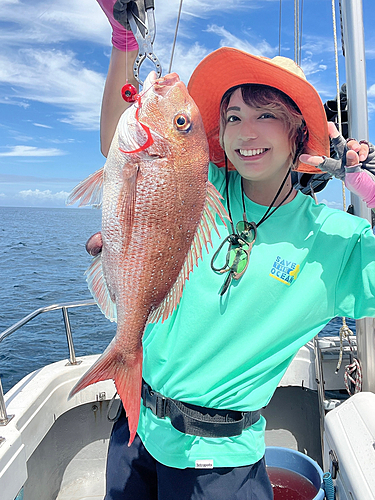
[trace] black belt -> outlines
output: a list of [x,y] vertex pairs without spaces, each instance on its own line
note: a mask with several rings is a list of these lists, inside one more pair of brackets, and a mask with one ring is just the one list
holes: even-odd
[[222,410],[203,407],[181,402],[164,396],[157,392],[152,390],[148,383],[142,381],[142,398],[144,406],[149,409],[159,418],[169,417],[174,428],[183,433],[191,435],[206,437],[227,437],[240,435],[245,428],[249,427],[258,421],[261,414],[260,410],[246,412],[242,412],[231,410]]

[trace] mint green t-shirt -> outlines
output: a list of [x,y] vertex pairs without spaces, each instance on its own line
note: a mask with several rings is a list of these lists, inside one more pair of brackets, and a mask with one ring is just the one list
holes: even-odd
[[[233,282],[225,296],[218,295],[225,277],[214,273],[210,266],[212,255],[222,240],[212,231],[213,248],[208,255],[204,249],[203,259],[190,275],[177,310],[166,321],[148,326],[143,337],[144,357],[143,377],[152,388],[168,397],[200,406],[244,411],[257,410],[267,405],[284,373],[298,349],[311,339],[336,315],[357,318],[375,315],[375,238],[367,221],[328,207],[299,192],[292,201],[282,206],[259,227],[247,270],[240,280]],[[232,467],[255,463],[263,456],[265,449],[264,437],[265,421],[263,417],[239,436],[223,438],[206,438],[184,434],[173,428],[168,418],[160,419],[142,405],[138,432],[147,450],[161,463],[176,468],[195,467],[197,460],[213,460],[213,467]],[[230,205],[234,223],[243,219],[240,177],[237,172],[230,172],[229,191]],[[245,197],[247,220],[258,222],[268,208],[257,204]],[[209,179],[225,197],[225,171],[210,164]],[[229,232],[219,220],[219,231],[223,239]]]

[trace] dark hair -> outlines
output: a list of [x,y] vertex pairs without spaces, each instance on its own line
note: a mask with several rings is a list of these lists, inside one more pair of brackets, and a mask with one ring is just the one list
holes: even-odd
[[221,146],[224,150],[223,137],[226,125],[226,111],[231,97],[236,90],[240,87],[243,100],[247,105],[256,108],[266,108],[271,110],[278,118],[282,120],[287,130],[290,143],[291,155],[293,166],[296,162],[297,156],[301,154],[308,139],[306,124],[298,107],[292,99],[285,93],[273,87],[259,84],[244,84],[228,89],[222,97],[220,108],[220,129],[219,138]]

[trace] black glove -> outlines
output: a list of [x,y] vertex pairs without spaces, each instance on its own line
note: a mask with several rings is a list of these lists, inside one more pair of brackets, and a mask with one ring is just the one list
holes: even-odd
[[348,150],[346,141],[340,134],[338,137],[331,139],[331,143],[336,153],[336,158],[330,158],[326,157],[322,163],[318,165],[318,168],[328,173],[341,180],[344,180],[345,176],[346,154]]
[[[346,166],[346,154],[349,150],[347,146],[347,142],[341,135],[336,138],[331,139],[332,144],[336,153],[338,159],[327,158],[317,167],[322,170],[328,172],[335,177],[341,180],[345,180]],[[373,145],[366,141],[360,141],[368,143],[369,149],[369,153],[367,158],[361,162],[362,169],[368,170],[371,174],[375,175],[375,149]]]
[[[132,31],[129,23],[128,18],[129,13],[133,13],[133,16],[143,37],[145,34],[145,29],[144,24],[139,22],[138,18],[144,23],[145,21],[145,0],[117,0],[113,8],[113,14],[115,19],[127,30]],[[152,4],[153,7],[153,1]]]

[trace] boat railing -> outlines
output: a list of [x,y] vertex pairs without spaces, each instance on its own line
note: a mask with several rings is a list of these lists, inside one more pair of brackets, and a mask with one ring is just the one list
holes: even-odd
[[[96,305],[95,301],[91,299],[88,300],[56,304],[55,304],[37,309],[10,327],[3,331],[0,335],[0,343],[9,336],[36,317],[41,314],[56,310],[60,310],[62,311],[69,352],[69,365],[76,365],[81,362],[76,360],[76,359],[71,327],[68,310],[73,308],[82,307],[86,307]],[[7,415],[2,386],[0,381],[0,426],[5,425],[10,421],[11,416]]]

